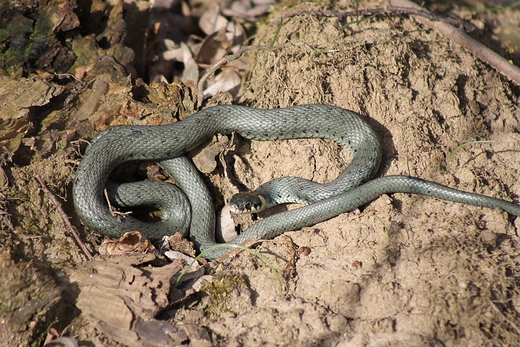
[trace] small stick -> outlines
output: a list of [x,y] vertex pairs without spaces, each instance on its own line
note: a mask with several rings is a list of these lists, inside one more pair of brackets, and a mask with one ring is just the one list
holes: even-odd
[[49,197],[52,203],[54,204],[63,220],[68,227],[71,231],[77,243],[80,247],[88,260],[92,260],[93,257],[88,250],[80,238],[79,235],[74,227],[71,223],[68,216],[63,210],[60,204],[52,193],[48,188],[40,176],[36,173],[35,178],[41,186],[44,191]]
[[119,216],[126,216],[132,214],[132,211],[124,212],[120,212],[115,209],[112,205],[109,198],[107,189],[104,189],[104,195],[111,214],[114,217],[118,218],[120,222],[120,220]]

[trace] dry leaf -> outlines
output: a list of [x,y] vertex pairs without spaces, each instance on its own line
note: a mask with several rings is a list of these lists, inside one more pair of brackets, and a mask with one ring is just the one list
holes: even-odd
[[224,242],[228,242],[238,236],[236,229],[235,222],[232,216],[229,208],[229,204],[227,204],[222,208],[217,225],[217,232]]
[[198,66],[188,46],[182,41],[181,46],[183,53],[183,57],[184,69],[181,80],[184,82],[190,80],[194,82],[197,82],[199,78],[199,73]]
[[208,174],[212,172],[216,169],[217,165],[215,158],[218,154],[222,152],[227,145],[228,147],[229,140],[227,136],[220,136],[217,141],[209,145],[204,147],[197,152],[193,151],[189,154],[193,154],[192,160],[197,169],[203,173]]
[[208,36],[204,41],[197,55],[197,61],[201,63],[208,64],[212,64],[218,61],[228,53],[232,43],[228,38],[226,34],[226,28],[224,27],[218,31]]
[[220,92],[228,92],[234,96],[238,93],[239,87],[241,83],[241,79],[239,75],[234,71],[228,70],[224,70],[215,78],[213,83],[204,91],[204,98],[210,97]]
[[137,252],[146,253],[150,253],[156,250],[152,243],[139,232],[135,231],[136,232],[128,232],[123,235],[120,239],[116,241],[110,240],[105,241],[100,245],[99,250],[100,255],[120,255]]
[[164,42],[166,49],[163,53],[162,57],[166,60],[176,61],[179,62],[183,62],[184,58],[184,54],[183,49],[180,45],[177,45],[174,41],[169,39],[165,39]]
[[228,21],[226,18],[219,14],[215,16],[215,11],[207,11],[199,18],[199,25],[202,30],[206,35],[210,35],[215,32],[220,30],[227,27]]
[[[195,256],[196,252],[194,248],[192,243],[188,240],[182,237],[181,233],[176,233],[170,237],[166,237],[162,240],[164,240],[165,248],[173,251],[178,251],[186,255]],[[163,247],[160,248],[163,249]]]

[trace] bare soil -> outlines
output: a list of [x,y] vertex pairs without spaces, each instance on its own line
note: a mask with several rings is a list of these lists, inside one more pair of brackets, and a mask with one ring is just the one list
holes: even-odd
[[[160,318],[188,333],[175,340],[177,344],[239,346],[511,346],[519,344],[520,324],[520,220],[502,211],[474,207],[406,194],[383,196],[354,213],[343,214],[325,222],[266,241],[256,247],[282,275],[282,292],[271,270],[257,257],[244,252],[218,260],[207,266],[213,282],[197,293],[185,292],[171,304],[154,302],[160,307],[149,310],[147,319]],[[286,20],[281,27],[260,24],[255,40],[256,45],[286,45],[277,53],[253,52],[251,69],[238,103],[261,108],[273,108],[312,103],[331,104],[358,112],[373,126],[383,143],[385,156],[378,175],[402,174],[419,177],[462,190],[520,202],[520,115],[518,86],[447,39],[405,15],[374,19],[337,29],[334,19],[305,15]],[[78,126],[77,111],[97,94],[86,95],[69,109],[49,113],[47,124],[24,148],[31,149],[28,163],[15,156],[16,165],[4,165],[0,181],[12,218],[4,221],[7,231],[1,232],[2,274],[1,307],[8,316],[9,332],[1,330],[14,344],[41,344],[41,336],[54,324],[61,329],[70,323],[69,332],[86,346],[162,345],[158,342],[126,342],[123,331],[118,333],[120,341],[74,306],[85,286],[69,279],[83,277],[73,271],[85,271],[84,259],[57,213],[32,177],[38,172],[54,192],[68,200],[78,146],[66,141],[65,123],[87,138],[110,124],[159,124],[173,121],[172,110],[185,115],[193,113],[194,86],[166,88],[158,83],[145,88],[154,105],[146,105],[130,97],[132,83],[113,71],[106,90],[85,127]],[[252,189],[273,178],[292,174],[323,183],[335,178],[348,164],[349,153],[338,144],[324,140],[303,140],[260,142],[240,141],[208,178],[219,207],[237,191],[234,180]],[[81,229],[88,246],[94,253],[101,237]],[[311,3],[276,11],[313,10]],[[229,103],[231,98],[222,94],[209,103]],[[480,140],[488,142],[469,145],[451,155],[458,145]],[[59,129],[52,138],[40,134],[51,128]],[[509,11],[508,16],[520,21],[520,12]],[[66,212],[74,216],[71,204],[64,202]],[[135,331],[135,324],[128,322],[128,330]],[[232,181],[224,172],[232,171]]]

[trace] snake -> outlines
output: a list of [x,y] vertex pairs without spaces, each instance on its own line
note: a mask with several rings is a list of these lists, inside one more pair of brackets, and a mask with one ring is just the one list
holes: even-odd
[[[455,189],[415,177],[400,175],[373,178],[381,165],[382,147],[375,132],[363,117],[355,112],[331,105],[311,104],[274,109],[262,109],[236,105],[222,105],[209,107],[175,123],[164,125],[132,125],[114,126],[102,132],[91,141],[78,167],[73,184],[73,202],[77,214],[87,227],[99,233],[113,237],[119,237],[128,231],[137,231],[154,240],[179,231],[183,236],[189,236],[198,251],[203,252],[206,259],[213,260],[228,252],[232,247],[253,239],[270,239],[287,231],[296,230],[319,223],[367,204],[383,194],[402,193],[418,194],[459,203],[490,208],[499,208],[514,216],[520,216],[520,205],[501,199]],[[229,135],[236,133],[250,140],[280,140],[302,138],[329,138],[345,146],[351,152],[351,162],[335,180],[322,184],[291,176],[278,178],[263,184],[254,191],[236,194],[230,201],[230,209],[235,212],[257,212],[278,204],[298,203],[304,206],[272,215],[258,221],[229,242],[229,247],[215,247],[215,211],[211,195],[201,176],[185,154],[217,134]],[[149,181],[126,183],[115,183],[110,180],[111,172],[122,163],[141,160],[153,160],[171,177],[178,189],[170,183]],[[111,203],[123,207],[146,205],[162,210],[161,222],[146,222],[129,215],[113,215],[105,195]]]

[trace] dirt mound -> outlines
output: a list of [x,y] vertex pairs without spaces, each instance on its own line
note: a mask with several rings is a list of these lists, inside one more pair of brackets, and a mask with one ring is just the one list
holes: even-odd
[[[475,346],[516,345],[520,331],[520,275],[518,249],[520,221],[499,210],[485,209],[404,194],[382,196],[357,212],[343,214],[328,221],[261,243],[257,248],[282,275],[283,291],[269,268],[259,259],[245,252],[211,264],[213,279],[200,293],[173,300],[174,294],[161,292],[161,311],[157,319],[168,319],[179,331],[176,342],[186,344],[187,335],[193,344],[225,346]],[[288,18],[279,25],[260,25],[254,43],[282,48],[276,51],[252,51],[250,72],[238,102],[251,106],[273,108],[312,103],[331,104],[358,112],[374,127],[384,145],[384,158],[378,175],[407,174],[452,187],[518,202],[520,198],[517,164],[520,160],[520,110],[518,106],[519,88],[458,46],[408,16],[395,16],[337,25],[336,19],[307,14]],[[21,287],[19,300],[0,300],[0,313],[8,313],[15,343],[41,336],[48,327],[53,312],[60,312],[61,322],[73,322],[69,333],[97,345],[112,346],[120,345],[99,332],[74,306],[75,294],[64,291],[62,267],[80,271],[84,256],[77,250],[59,215],[41,192],[33,176],[40,173],[53,191],[67,199],[80,144],[69,144],[70,125],[86,138],[111,124],[159,124],[173,121],[172,109],[184,117],[195,110],[195,84],[135,86],[111,60],[97,62],[90,74],[101,81],[77,85],[84,93],[66,110],[47,109],[44,123],[28,112],[23,114],[35,123],[37,135],[29,139],[22,136],[10,145],[25,148],[0,173],[0,206],[8,206],[0,221],[7,231],[2,231],[2,283],[17,282],[1,290],[10,298]],[[332,180],[348,165],[349,152],[333,141],[313,140],[253,142],[243,140],[218,163],[217,171],[208,175],[219,206],[237,192],[236,182],[253,189],[272,178],[293,175],[321,182]],[[85,127],[79,127],[82,105],[86,105],[91,122]],[[91,252],[99,242],[99,237],[87,232],[85,237]],[[122,273],[149,273],[119,264]],[[45,107],[51,98],[43,99],[23,107]],[[159,311],[153,299],[146,306],[152,317]],[[210,103],[228,103],[231,97],[224,93]],[[131,310],[125,311],[129,329],[135,326]],[[21,80],[15,89],[24,88],[35,80]],[[144,279],[154,290],[163,282]],[[34,304],[20,312],[29,298],[37,298]],[[58,97],[62,90],[43,85]],[[308,3],[293,10],[313,10]],[[71,205],[64,202],[66,212],[74,216]],[[52,267],[58,277],[40,269]],[[45,263],[32,264],[33,257]],[[134,281],[124,282],[129,289]],[[242,228],[253,221],[244,220]]]

